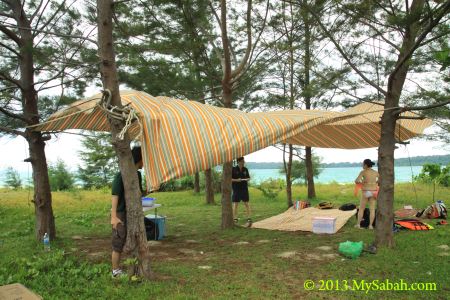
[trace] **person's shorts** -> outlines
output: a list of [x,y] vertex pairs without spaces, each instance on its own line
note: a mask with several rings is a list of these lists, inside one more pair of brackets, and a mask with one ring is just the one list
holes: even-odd
[[241,202],[239,201],[248,202],[249,200],[249,195],[248,190],[233,190],[232,201],[233,202]]
[[117,212],[117,216],[123,223],[118,224],[116,229],[112,228],[112,249],[113,251],[121,253],[125,244],[126,240],[127,229],[126,226],[126,213],[121,212]]
[[363,191],[363,194],[365,198],[375,198],[375,191],[365,190],[367,191]]

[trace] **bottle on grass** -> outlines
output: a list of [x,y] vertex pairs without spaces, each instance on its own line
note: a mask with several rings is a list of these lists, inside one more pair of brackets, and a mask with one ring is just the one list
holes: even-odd
[[48,233],[45,233],[43,238],[44,250],[45,251],[50,251],[50,241]]

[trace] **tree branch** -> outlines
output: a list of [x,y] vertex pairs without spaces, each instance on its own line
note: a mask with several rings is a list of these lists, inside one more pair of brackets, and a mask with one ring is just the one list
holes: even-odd
[[[48,32],[52,32],[54,27],[56,26],[58,21],[66,15],[66,11],[65,13],[62,13],[51,25],[47,30]],[[42,29],[46,28],[54,18],[56,15],[58,11],[57,11],[41,28]],[[67,10],[71,8],[71,6],[75,4],[77,0],[74,0],[74,2],[64,9],[68,9]],[[40,41],[35,44],[38,45],[41,41],[45,39],[48,34],[45,34],[41,39]],[[35,28],[39,27],[36,24]],[[79,26],[75,26],[76,29]],[[63,1],[62,6],[64,2],[65,4],[65,1]],[[59,8],[58,9],[59,11]]]
[[32,16],[30,18],[30,23],[32,23],[32,22],[37,15],[40,11],[41,6],[42,8],[43,0],[41,0],[39,3],[39,4]]
[[[273,145],[271,146],[283,152],[283,154],[288,153],[290,153],[281,147],[277,145]],[[296,154],[292,153],[292,155],[297,157],[301,160],[305,160],[305,158],[301,157],[296,150]],[[297,148],[296,149],[297,151]]]
[[[54,12],[48,19],[40,28],[40,30],[42,30],[47,27],[47,25],[51,23],[56,16],[61,10],[65,5],[66,1],[64,1],[66,0],[62,1],[58,7]],[[38,26],[36,24],[35,28],[36,30]]]
[[332,42],[335,46],[338,51],[346,61],[359,76],[370,85],[376,89],[382,94],[387,97],[387,92],[371,80],[364,75],[359,69],[350,59],[331,34],[326,28],[321,21],[319,17],[315,12],[308,7],[307,6],[308,11],[315,17],[317,22],[319,26],[325,34]]
[[413,106],[411,107],[407,106],[400,109],[400,113],[403,112],[408,111],[425,110],[431,109],[443,106],[450,104],[450,100],[448,100],[446,101],[430,105],[422,106]]
[[231,76],[232,78],[241,73],[247,63],[248,59],[249,59],[252,48],[251,27],[251,16],[252,4],[252,0],[248,0],[247,5],[247,46],[245,54],[240,64],[235,70],[231,72]]
[[14,84],[15,85],[21,89],[22,89],[22,87],[19,81],[15,79],[12,78],[6,74],[2,72],[0,72],[0,79],[2,79]]
[[120,1],[115,1],[113,2],[113,6],[124,3],[131,2],[131,0],[122,0]]
[[6,127],[0,126],[0,130],[1,132],[5,132],[13,135],[19,135],[25,138],[26,137],[25,133],[17,130],[8,128]]
[[[42,84],[41,88],[42,87],[47,83],[57,78],[62,74],[65,72],[65,66],[67,66],[67,64],[65,60],[63,62],[62,60],[63,67],[61,70],[57,71],[57,75],[56,73],[53,77],[47,78],[48,79],[36,83],[33,85]],[[85,41],[84,39],[73,51],[69,57],[65,59],[67,59],[71,60],[79,51],[82,48]],[[89,36],[92,31],[91,29],[91,32],[87,35]],[[55,70],[57,70],[56,67]]]
[[221,20],[219,16],[213,6],[211,1],[208,2],[208,3],[212,12],[215,17],[217,22],[218,22],[219,27],[222,27]]
[[441,7],[436,10],[442,9],[441,10],[435,18],[436,19],[432,19],[428,25],[420,35],[417,39],[415,43],[403,57],[397,64],[395,69],[394,70],[391,74],[396,74],[398,71],[407,60],[411,57],[415,50],[421,46],[422,45],[421,43],[432,29],[439,23],[442,18],[450,12],[450,0],[447,0]]
[[51,135],[51,134],[55,135],[56,138],[57,136],[57,134],[68,134],[77,135],[85,137],[98,137],[95,135],[90,135],[82,133],[73,132],[63,131],[43,131],[42,134],[44,135],[46,134]]
[[0,16],[7,17],[5,18],[10,18],[14,19],[14,16],[10,14],[6,14],[6,13],[0,11]]
[[422,42],[421,46],[423,46],[436,40],[443,37],[448,35],[450,34],[450,30],[448,31],[446,31],[429,39]]
[[[37,28],[38,27],[40,22],[43,15],[43,13],[41,13],[38,18],[37,23],[36,21],[35,28]],[[42,12],[46,11],[47,6],[49,5],[50,1],[46,1],[44,8],[43,7]],[[39,10],[35,11],[36,12],[34,13],[37,14],[32,16],[33,19],[39,12]],[[31,18],[30,20],[30,25],[31,23]],[[41,7],[41,2],[40,5]]]
[[29,120],[27,119],[22,115],[15,114],[2,107],[0,107],[0,112],[9,117],[12,118],[20,120],[26,123],[27,124],[31,124]]
[[16,50],[1,42],[0,41],[0,46],[1,46],[7,49],[12,52],[17,56],[20,58],[22,57]]
[[[37,90],[39,92],[53,88],[61,86],[61,83],[56,84],[51,86],[45,86],[49,81],[48,82],[44,82]],[[68,84],[73,82],[79,80],[79,79],[84,77],[85,73],[87,73],[90,71],[85,71],[85,72],[80,74],[80,75],[76,77],[72,77],[74,78],[70,80],[66,80],[63,84]]]
[[[366,17],[359,19],[361,23],[369,27],[377,33],[378,34],[375,36],[380,36],[382,40],[392,47],[398,51],[400,51],[400,48],[388,39],[383,36],[383,33],[378,30],[372,23],[379,25],[381,25],[380,23],[375,20],[369,19],[368,16],[364,16]],[[348,13],[347,10],[342,10],[345,15],[349,17],[353,17],[355,13],[354,9],[349,11],[352,13]],[[364,18],[368,20],[366,21],[363,19]],[[378,2],[377,4],[380,6],[380,5]]]
[[19,46],[23,45],[21,40],[17,35],[17,34],[7,28],[7,26],[1,25],[0,26],[0,31],[1,31],[5,34],[11,39]]
[[[97,41],[93,40],[83,36],[73,35],[60,34],[55,32],[43,30],[35,29],[31,29],[32,32],[37,32],[44,33],[60,37],[64,37],[76,39],[81,39],[89,41],[94,44],[97,45]],[[23,27],[9,24],[3,22],[3,24],[7,24],[5,25],[0,25],[0,31],[4,31],[2,29],[2,27],[8,30],[7,27],[21,29],[30,30],[30,28]],[[19,44],[18,44],[19,46],[21,45]]]
[[[232,81],[233,83],[243,76],[249,68],[252,63],[252,59],[257,45],[258,44],[263,32],[266,25],[267,18],[269,9],[269,0],[267,2],[266,11],[263,23],[263,27],[262,27],[260,32],[252,48],[249,60],[249,65],[235,77]],[[255,56],[255,61],[259,55],[261,52]]]
[[361,20],[361,22],[365,25],[369,27],[377,33],[376,37],[377,36],[378,36],[386,43],[398,51],[400,51],[400,48],[388,39],[383,36],[382,32],[381,32],[374,26],[368,22]]
[[10,89],[17,89],[17,87],[15,86],[8,86],[10,87],[5,87],[1,89],[0,88],[0,93]]

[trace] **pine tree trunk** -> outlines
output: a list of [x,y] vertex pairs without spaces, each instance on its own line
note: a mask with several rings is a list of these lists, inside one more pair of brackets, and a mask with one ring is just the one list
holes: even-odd
[[308,195],[308,199],[311,199],[316,197],[315,187],[314,182],[313,163],[312,156],[312,151],[311,147],[305,147],[305,156],[306,172],[306,176]]
[[[232,108],[232,93],[233,91],[231,81],[232,80],[231,71],[230,49],[227,31],[227,15],[226,0],[221,0],[221,35],[224,54],[222,86],[222,98],[225,108]],[[223,164],[222,177],[222,197],[221,201],[222,209],[222,216],[221,229],[233,228],[233,217],[231,200],[232,178],[232,161]]]
[[[227,0],[220,0],[220,22],[221,37],[223,49],[223,53],[222,66],[223,76],[221,84],[222,86],[222,99],[225,108],[232,108],[233,79],[238,78],[244,71],[250,56],[252,42],[251,41],[251,16],[252,0],[247,0],[247,28],[248,32],[247,47],[244,57],[238,67],[232,72],[231,61],[230,45],[227,30]],[[233,218],[231,200],[231,185],[232,161],[223,164],[222,185],[222,228],[224,229],[233,227]]]
[[[311,33],[309,16],[306,10],[302,15],[303,21],[305,28],[305,32],[304,37],[305,41],[304,68],[304,79],[303,92],[305,96],[305,107],[307,110],[311,109],[311,101],[310,82],[311,60],[311,53],[310,49],[311,45]],[[307,194],[308,200],[316,197],[314,181],[313,165],[312,154],[312,147],[305,147],[305,160],[306,172]],[[307,1],[305,1],[304,5],[307,5]]]
[[420,24],[420,16],[423,12],[424,0],[414,0],[411,5],[410,10],[410,14],[404,35],[400,52],[394,70],[390,75],[388,80],[387,95],[385,98],[385,110],[381,119],[381,134],[378,155],[380,182],[380,189],[377,201],[378,206],[376,223],[375,242],[376,246],[383,246],[392,247],[395,245],[393,237],[392,227],[394,218],[393,213],[394,185],[395,184],[394,171],[395,130],[399,112],[394,112],[393,108],[399,107],[400,98],[409,67],[409,62],[412,58],[406,56],[414,46]]
[[[52,207],[52,198],[48,175],[48,171],[45,152],[45,141],[42,136],[42,132],[36,132],[26,129],[24,136],[28,142],[30,158],[25,161],[31,162],[33,175],[34,191],[34,195],[33,200],[35,208],[36,223],[35,224],[35,236],[38,241],[42,240],[45,233],[48,233],[51,240],[56,238],[55,222]],[[31,25],[24,12],[22,4],[18,1],[12,3],[15,16],[17,16],[17,22],[20,27],[19,31],[21,38],[20,54],[21,58],[19,66],[20,72],[20,81],[22,88],[22,95],[23,115],[30,122],[27,125],[39,124],[38,97],[34,83],[34,66],[33,49],[34,45],[33,36],[31,29]]]
[[223,164],[222,180],[222,197],[221,201],[222,207],[222,218],[221,229],[233,228],[233,218],[231,200],[232,191],[231,190],[232,184],[231,180],[232,172],[232,162],[228,162]]
[[[147,243],[143,212],[141,202],[141,195],[136,168],[133,162],[128,134],[127,133],[122,141],[116,137],[122,129],[125,122],[113,119],[109,119],[112,135],[112,142],[118,158],[124,186],[127,214],[127,238],[124,250],[127,253],[132,253],[133,257],[137,258],[138,263],[129,271],[129,275],[138,275],[147,278],[151,277],[150,259],[149,248]],[[119,92],[119,86],[113,46],[113,35],[112,14],[113,2],[110,0],[97,0],[99,54],[101,61],[100,67],[104,88],[110,90],[112,95],[111,104],[115,106],[122,107]]]
[[286,163],[284,154],[284,150],[283,153],[283,159],[285,168],[286,180],[286,186],[287,202],[287,206],[288,208],[292,206],[293,206],[292,193],[292,182],[291,178],[292,168],[293,148],[292,144],[289,144],[288,162]]
[[205,193],[206,203],[209,204],[215,204],[214,193],[213,178],[212,173],[212,169],[208,169],[204,171],[205,177]]
[[379,150],[378,158],[380,181],[380,189],[377,200],[376,230],[375,237],[375,245],[380,246],[394,247],[393,233],[392,228],[394,219],[393,212],[394,184],[394,152],[395,144],[394,133],[396,120],[391,111],[384,111],[382,118],[382,129]]
[[[293,36],[292,27],[290,31],[287,35],[288,39],[289,51],[289,88],[290,86],[289,94],[290,92],[289,99],[289,108],[293,111],[295,103],[294,86],[294,59]],[[288,162],[286,166],[286,182],[287,204],[288,208],[293,206],[292,195],[292,178],[291,176],[292,172],[292,168],[293,148],[292,144],[289,144]],[[283,150],[283,160],[285,160],[285,154]]]
[[[222,229],[232,228],[234,224],[233,223],[233,218],[231,198],[232,194],[232,162],[228,162],[223,164],[222,181],[222,197],[221,201],[222,207],[222,221],[221,225]],[[232,93],[229,87],[229,82],[223,82],[223,94],[224,106],[231,109],[232,97]]]
[[28,132],[28,139],[30,158],[27,160],[31,161],[34,187],[34,197],[33,199],[35,210],[36,221],[35,226],[35,236],[38,241],[42,240],[45,233],[48,233],[51,241],[56,238],[55,221],[52,208],[52,196],[49,182],[48,171],[45,153],[45,143],[40,132]]
[[197,171],[194,175],[194,193],[199,193],[200,191],[200,183],[199,174]]

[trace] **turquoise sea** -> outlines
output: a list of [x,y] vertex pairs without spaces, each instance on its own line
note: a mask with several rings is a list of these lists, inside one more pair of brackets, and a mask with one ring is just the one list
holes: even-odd
[[[346,167],[342,168],[323,168],[318,178],[314,178],[316,183],[328,183],[332,182],[343,183],[352,183],[361,170],[361,168],[353,167]],[[280,174],[278,169],[249,169],[251,177],[251,183],[256,184],[267,179],[272,178],[276,179],[278,178],[283,179],[285,178],[284,174]],[[421,166],[406,166],[402,167],[395,167],[395,174],[396,182],[411,182],[411,174],[417,176],[420,172],[422,168]],[[29,175],[28,172],[19,172],[22,179],[23,184],[25,184],[31,176],[31,170]],[[6,170],[0,170],[0,186],[2,186],[4,181],[4,174]]]
[[[357,167],[345,167],[343,168],[323,168],[320,174],[315,180],[316,183],[328,183],[332,182],[343,183],[353,183],[355,179],[359,173],[362,169]],[[285,174],[280,174],[278,169],[250,169],[249,171],[252,179],[251,182],[256,184],[269,178],[279,179],[285,179]],[[395,167],[395,178],[396,182],[411,182],[412,177],[411,174],[417,176],[420,172],[422,168],[421,166],[403,166],[401,167]]]

